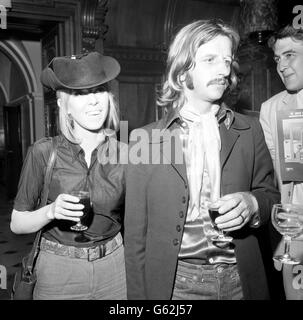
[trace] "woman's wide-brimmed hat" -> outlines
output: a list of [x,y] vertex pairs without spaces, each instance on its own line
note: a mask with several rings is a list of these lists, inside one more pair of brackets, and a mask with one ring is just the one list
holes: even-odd
[[76,55],[61,57],[55,57],[42,72],[41,77],[41,81],[43,85],[53,90],[66,89],[71,89],[75,90],[79,89],[87,89],[101,85],[110,81],[117,77],[120,72],[120,66],[117,60],[109,56],[105,56],[98,52],[91,52],[86,54]]

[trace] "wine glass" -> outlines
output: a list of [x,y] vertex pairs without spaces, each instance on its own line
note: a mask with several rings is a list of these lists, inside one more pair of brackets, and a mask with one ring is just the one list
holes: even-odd
[[290,246],[292,238],[299,236],[303,230],[303,206],[296,205],[292,204],[274,204],[272,210],[271,218],[273,225],[278,232],[283,235],[284,244],[284,251],[283,255],[274,256],[273,259],[282,263],[285,264],[295,265],[300,263],[300,260],[295,258],[290,255]]
[[88,216],[93,212],[91,207],[90,196],[89,192],[80,190],[81,191],[72,191],[70,194],[74,196],[79,198],[79,203],[84,205],[84,208],[82,209],[83,213],[83,215],[81,216],[79,221],[74,225],[69,228],[74,231],[81,232],[81,234],[75,238],[75,241],[80,242],[87,242],[91,240],[83,234],[83,230],[84,231],[88,229],[88,225],[85,225],[84,221],[87,221]]
[[215,219],[220,215],[218,211],[219,208],[213,204],[209,204],[208,207],[209,215],[213,226],[216,231],[218,231],[218,235],[212,236],[211,239],[214,242],[230,242],[234,239],[233,238],[224,234],[224,231],[218,228],[215,222]]

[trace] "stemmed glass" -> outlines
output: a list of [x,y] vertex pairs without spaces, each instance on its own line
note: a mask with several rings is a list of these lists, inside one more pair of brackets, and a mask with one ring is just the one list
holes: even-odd
[[84,224],[84,221],[88,221],[87,220],[90,214],[92,214],[92,210],[91,206],[90,195],[88,191],[84,191],[80,190],[82,191],[72,191],[70,194],[79,198],[79,203],[83,204],[84,206],[83,210],[83,215],[78,222],[74,225],[69,228],[74,231],[81,232],[81,234],[75,238],[75,241],[80,242],[87,242],[91,240],[85,236],[83,232],[84,231],[88,229],[88,226]]
[[274,256],[273,259],[282,263],[285,264],[295,265],[300,263],[300,260],[295,258],[290,255],[290,248],[291,240],[301,234],[303,230],[303,206],[296,205],[292,204],[274,204],[272,210],[271,217],[272,223],[275,228],[279,233],[283,235],[284,244],[284,251],[283,255]]
[[224,231],[218,228],[215,222],[215,219],[220,215],[218,211],[218,207],[212,204],[209,204],[208,207],[209,215],[213,226],[216,231],[218,231],[218,235],[212,236],[211,239],[214,242],[230,242],[234,239],[233,238],[224,234]]

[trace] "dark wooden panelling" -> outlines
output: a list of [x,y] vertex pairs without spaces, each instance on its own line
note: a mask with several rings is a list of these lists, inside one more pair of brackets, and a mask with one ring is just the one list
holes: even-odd
[[[70,54],[93,49],[96,41],[97,49],[117,58],[122,68],[119,78],[120,102],[123,117],[130,119],[131,123],[130,127],[137,127],[155,120],[156,116],[155,98],[156,94],[155,88],[159,85],[165,70],[166,52],[171,38],[180,27],[196,19],[220,18],[237,27],[239,14],[239,0],[155,0],[151,1],[143,0],[42,0],[14,0],[12,8],[8,15],[8,31],[1,32],[1,38],[8,33],[41,38],[57,25],[61,31],[62,35],[59,40],[60,54]],[[242,77],[242,82],[238,92],[234,94],[231,100],[232,105],[258,111],[262,102],[283,88],[281,83],[276,73],[274,64],[269,61],[270,53],[267,49],[261,48],[255,49],[249,45],[240,52],[240,58]],[[285,2],[278,0],[278,4],[290,14],[291,4],[286,6]],[[261,57],[257,56],[261,50]],[[96,38],[99,31],[99,39]]]
[[[121,112],[124,120],[128,120],[130,129],[136,128],[156,120],[161,115],[156,106],[156,88],[158,88],[165,70],[166,53],[170,40],[180,27],[197,19],[216,17],[224,19],[232,24],[236,23],[238,12],[238,5],[231,1],[218,3],[219,2],[184,0],[156,0],[152,1],[132,0],[110,0],[108,6],[108,13],[106,19],[106,23],[109,27],[104,43],[104,49],[105,53],[115,57],[121,63],[121,74],[118,78],[119,84],[119,97]],[[143,84],[141,78],[145,79]],[[124,81],[126,76],[128,80]]]
[[152,122],[156,120],[156,97],[155,93],[157,84],[161,81],[159,78],[146,77],[119,77],[119,100],[121,115],[121,120],[128,120],[128,126],[129,132],[135,128],[143,126],[148,123]]
[[108,13],[106,19],[106,23],[109,27],[108,33],[106,34],[105,47],[129,47],[152,48],[157,48],[163,43],[163,27],[165,18],[166,10],[170,0],[155,0],[151,1],[129,0],[124,1],[116,0],[111,0],[109,3]]
[[238,89],[238,95],[234,102],[233,106],[236,110],[241,112],[242,109],[248,109],[254,111],[260,111],[261,104],[275,94],[283,90],[283,85],[276,71],[276,66],[273,57],[272,50],[263,44],[259,44],[256,42],[249,41],[244,43],[243,43],[239,50],[240,78]]

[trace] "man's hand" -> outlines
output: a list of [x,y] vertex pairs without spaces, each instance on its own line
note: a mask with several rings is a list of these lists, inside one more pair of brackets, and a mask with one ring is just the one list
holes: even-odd
[[258,204],[256,199],[251,193],[247,192],[239,192],[237,193],[229,194],[222,197],[213,204],[218,207],[218,211],[220,215],[215,221],[219,229],[226,231],[232,231],[240,229],[246,224],[250,221],[253,215],[258,209]]

